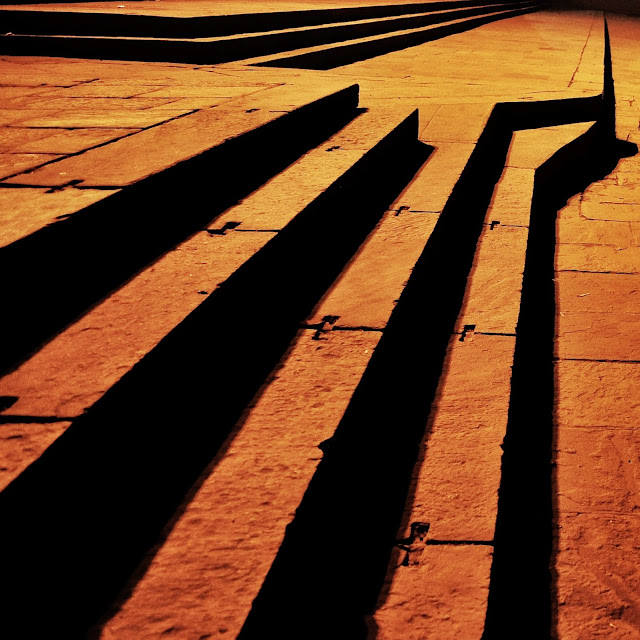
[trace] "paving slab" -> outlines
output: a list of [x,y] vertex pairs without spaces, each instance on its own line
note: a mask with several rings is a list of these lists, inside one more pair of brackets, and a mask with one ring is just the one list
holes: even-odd
[[628,313],[635,314],[640,313],[640,276],[632,274],[586,273],[580,272],[556,272],[556,308],[559,313],[588,313],[593,312]]
[[555,154],[557,150],[565,146],[589,130],[595,123],[587,122],[528,130],[516,131],[513,136],[512,142],[508,152],[506,163],[506,167],[537,169]]
[[462,640],[480,640],[483,634],[488,594],[488,581],[492,558],[492,547],[478,545],[434,546],[428,545],[421,553],[409,554],[413,559],[408,566],[399,566],[393,577],[393,582],[386,587],[387,593],[383,604],[379,605],[374,617],[377,637],[381,640],[422,640],[428,638],[458,638]]
[[7,106],[25,109],[40,109],[44,108],[53,109],[60,112],[67,111],[85,110],[92,112],[99,110],[109,113],[119,113],[123,111],[130,111],[147,110],[153,107],[170,103],[171,98],[148,98],[144,96],[133,98],[89,97],[81,98],[49,93],[50,94],[24,96],[3,101]]
[[596,220],[621,221],[640,222],[640,203],[629,203],[603,202],[602,200],[589,198],[585,195],[581,208],[582,215],[587,219]]
[[582,640],[586,637],[593,638],[612,638],[630,640],[640,637],[640,609],[637,596],[640,585],[637,557],[639,550],[640,519],[636,515],[609,513],[566,514],[559,522],[558,559],[556,564],[558,603],[558,636],[567,640]]
[[323,145],[322,150],[309,152],[286,170],[270,179],[260,190],[255,192],[216,218],[207,228],[218,231],[230,223],[240,223],[238,229],[265,231],[279,230],[285,227],[296,215],[316,198],[318,194],[328,187],[363,157],[363,152],[359,150],[328,149],[336,145]]
[[326,317],[336,318],[332,324],[333,328],[352,327],[363,327],[382,330],[386,327],[392,312],[407,282],[415,263],[422,252],[438,220],[438,214],[409,212],[393,212],[387,212],[327,294],[307,321],[311,324],[321,324]]
[[507,334],[515,335],[520,311],[520,302],[528,236],[528,227],[508,227],[500,224],[493,227],[485,225],[480,236],[478,248],[469,278],[462,309],[456,322],[455,331],[462,332],[465,326],[473,325],[476,332]]
[[173,84],[161,87],[147,87],[148,91],[141,98],[167,98],[171,99],[180,98],[234,98],[248,95],[268,89],[279,85],[272,83],[255,86],[244,84],[240,84],[236,86],[227,84],[221,84],[216,77],[216,81],[210,85],[187,85]]
[[454,142],[468,142],[475,143],[484,129],[493,108],[485,103],[473,104],[464,104],[451,105],[446,109],[440,109],[421,132],[421,139],[431,143]]
[[555,414],[558,422],[563,428],[567,426],[591,426],[632,427],[637,425],[640,419],[640,398],[636,392],[640,381],[640,364],[629,362],[608,362],[569,360],[561,360],[555,363],[556,389]]
[[634,229],[633,223],[595,220],[588,220],[579,216],[579,207],[574,209],[574,213],[569,213],[566,208],[559,211],[556,229],[556,234],[558,249],[564,248],[560,245],[573,245],[604,246],[615,248],[628,248],[634,246],[638,246],[639,234],[640,229]]
[[6,246],[32,233],[45,226],[70,215],[114,193],[115,191],[87,189],[81,190],[72,188],[51,192],[45,189],[25,188],[0,188],[0,210],[2,210],[2,226],[0,230],[0,247]]
[[37,129],[0,127],[0,152],[10,152],[14,153],[37,152],[23,145],[33,144],[37,141],[42,139],[52,134],[47,130]]
[[44,165],[60,158],[60,156],[53,154],[17,153],[0,153],[0,180],[20,173],[27,170]]
[[16,108],[0,108],[0,126],[3,127],[11,125],[15,125],[22,122],[35,117],[37,115],[42,118],[53,117],[57,115],[55,111],[50,110],[26,111],[24,109]]
[[197,489],[189,498],[179,518],[167,531],[163,545],[148,556],[149,565],[129,596],[103,628],[102,637],[151,639],[170,633],[177,638],[209,637],[214,638],[237,637],[284,537],[285,532],[322,457],[319,445],[333,435],[380,337],[378,332],[334,332],[321,341],[314,340],[315,331],[307,330],[299,333],[289,354],[230,440],[225,455],[217,459],[198,482]]
[[469,143],[447,143],[445,144],[436,144],[434,150],[427,160],[426,170],[419,172],[407,187],[392,204],[390,208],[395,210],[406,209],[413,211],[418,211],[438,213],[442,211],[453,189],[469,159],[476,145]]
[[[619,273],[638,273],[637,243],[633,233],[640,214],[639,164],[637,156],[623,158],[606,178],[589,186],[578,200],[560,212],[557,220],[556,283],[556,373],[556,481],[558,493],[555,513],[557,550],[555,560],[558,637],[564,640],[583,638],[640,638],[640,611],[635,587],[638,550],[637,427],[638,422],[637,361],[640,357],[640,345],[637,340],[637,276]],[[638,128],[638,113],[634,111],[633,95],[637,76],[637,44],[640,33],[637,22],[608,13],[616,104],[616,134],[620,140],[630,140]],[[577,82],[590,79],[585,69],[575,75]],[[599,273],[568,273],[568,269]]]
[[619,361],[640,361],[640,315],[625,313],[593,313],[562,313],[556,320],[556,357],[564,359],[612,360]]
[[14,423],[0,424],[0,445],[2,449],[2,461],[0,465],[0,493],[34,460],[41,456],[44,452],[57,438],[61,436],[71,423],[62,421],[47,423]]
[[517,168],[507,167],[503,172],[495,188],[490,205],[485,218],[485,224],[491,224],[497,222],[501,225],[529,227],[531,211],[531,198],[533,193],[535,173],[535,168]]
[[390,112],[375,109],[361,114],[341,130],[316,148],[305,154],[285,170],[272,178],[262,187],[245,198],[236,206],[232,207],[220,216],[208,227],[212,230],[219,230],[232,223],[239,223],[238,230],[278,230],[283,228],[301,211],[360,161],[391,132],[409,118],[415,118],[415,111],[411,109],[396,109]]
[[414,471],[405,528],[398,534],[400,538],[409,537],[411,522],[430,522],[428,539],[443,541],[476,541],[490,543],[494,536],[501,473],[502,443],[506,432],[515,337],[475,335],[462,341],[455,334],[449,343],[445,365],[427,427],[427,435]]
[[[21,117],[20,122],[21,126],[34,127],[81,128],[133,128],[140,129],[154,126],[166,121],[171,117],[163,114],[147,110],[139,110],[135,111],[123,110],[108,111],[97,107],[92,110],[86,109],[80,112],[73,110],[65,111],[65,107],[61,107],[55,115],[39,115],[35,117]],[[22,113],[27,114],[28,110]]]
[[634,274],[640,272],[640,251],[638,247],[621,247],[602,245],[572,243],[573,244],[558,245],[556,253],[556,266],[558,271],[609,272],[617,273]]
[[562,428],[558,433],[556,448],[557,509],[563,514],[576,513],[637,514],[640,510],[640,432],[635,428],[581,427]]
[[154,90],[158,89],[158,85],[151,85],[128,82],[124,79],[117,83],[96,79],[95,81],[86,83],[78,84],[74,86],[61,88],[55,91],[51,92],[51,96],[86,98],[131,99],[139,97],[143,97]]
[[627,167],[627,159],[622,159],[618,164],[614,172],[601,182],[595,183],[585,190],[582,200],[589,202],[601,202],[611,204],[633,204],[640,203],[640,185],[637,181],[637,174],[626,171]]
[[7,132],[7,148],[19,153],[37,153],[63,155],[78,153],[99,145],[104,144],[135,133],[140,130],[135,128],[119,129],[85,129],[79,128],[69,130],[68,129],[45,128],[16,128],[10,129],[6,128],[0,131],[0,146]]

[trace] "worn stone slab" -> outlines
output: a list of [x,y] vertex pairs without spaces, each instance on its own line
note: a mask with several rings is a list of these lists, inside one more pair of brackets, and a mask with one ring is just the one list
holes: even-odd
[[326,316],[338,317],[333,327],[362,327],[384,329],[417,260],[421,254],[438,220],[438,214],[409,212],[388,212],[377,226],[306,322],[314,324],[321,323]]
[[557,509],[563,514],[593,512],[632,514],[640,511],[640,431],[633,428],[584,427],[572,428],[560,425],[557,435],[556,449]]
[[2,491],[51,445],[70,426],[71,422],[52,422],[43,424],[33,423],[12,423],[0,424],[0,491]]
[[524,169],[507,167],[503,172],[494,190],[485,220],[486,225],[498,222],[502,225],[519,226],[529,226],[531,211],[531,200],[533,192],[535,169]]
[[213,84],[187,85],[174,84],[161,87],[152,88],[144,94],[143,98],[232,98],[249,95],[255,93],[277,86],[277,83],[259,83],[257,82],[253,85],[240,84],[236,86],[228,84],[221,84],[217,77]]
[[29,169],[43,165],[59,158],[59,156],[54,154],[14,153],[0,153],[0,180],[22,172]]
[[640,638],[640,610],[638,599],[640,588],[640,572],[637,559],[640,548],[640,518],[636,515],[623,515],[612,513],[585,513],[581,514],[566,514],[559,519],[559,536],[556,562],[558,603],[558,636],[564,640],[583,640],[587,638],[612,638],[628,640]]
[[19,142],[12,142],[10,146],[13,152],[29,153],[70,154],[78,153],[87,149],[136,133],[140,129],[74,129],[70,130],[62,129],[5,129],[0,131],[0,145],[2,144],[4,133],[8,131],[19,133],[26,133],[23,140]]
[[56,87],[38,86],[0,86],[0,99],[3,103],[8,100],[25,97],[37,97],[44,96],[48,93],[56,90]]
[[490,333],[515,334],[520,310],[520,302],[528,236],[528,227],[506,227],[498,225],[493,228],[484,225],[480,238],[477,251],[469,278],[461,311],[454,327],[457,332],[462,332],[467,325],[475,325],[475,332]]
[[640,176],[635,173],[630,174],[624,170],[627,168],[628,159],[623,158],[619,163],[614,172],[603,181],[594,183],[587,188],[584,193],[583,201],[592,202],[600,202],[614,204],[640,204]]
[[564,244],[557,246],[555,259],[557,271],[572,270],[576,271],[609,272],[633,274],[640,272],[640,247],[621,247],[585,244]]
[[6,107],[26,109],[54,109],[59,113],[65,112],[86,111],[93,113],[99,110],[109,114],[119,114],[123,112],[148,110],[154,107],[171,103],[171,98],[151,98],[144,96],[132,98],[90,97],[69,97],[56,94],[45,94],[40,96],[28,96],[18,97],[5,101]]
[[52,95],[83,98],[93,97],[116,98],[134,98],[139,96],[143,96],[157,88],[157,84],[149,86],[142,83],[134,83],[123,77],[119,82],[97,79],[93,82],[83,83],[54,92]]
[[35,152],[26,145],[33,144],[37,141],[52,135],[50,131],[41,129],[32,129],[26,128],[22,129],[17,127],[0,127],[0,152],[23,153]]
[[279,230],[288,224],[297,214],[314,200],[346,171],[362,158],[364,152],[357,150],[334,149],[330,153],[326,144],[321,150],[309,152],[284,171],[270,179],[264,186],[218,217],[209,225],[209,229],[220,229],[230,222],[242,223],[238,228],[245,230]]
[[556,228],[556,237],[558,246],[569,244],[607,246],[617,248],[626,248],[632,246],[637,246],[640,239],[640,228],[634,233],[633,223],[596,220],[588,220],[579,216],[579,208],[577,216],[565,212],[566,208],[559,212]]
[[278,116],[269,112],[261,111],[233,113],[211,109],[196,112],[188,116],[171,120],[163,125],[145,130],[107,145],[61,161],[54,166],[31,172],[11,179],[11,184],[26,184],[38,186],[60,186],[74,180],[82,181],[83,186],[126,186],[185,160],[244,132],[264,124]]
[[588,219],[597,220],[640,222],[640,202],[636,203],[627,203],[605,202],[598,200],[588,199],[586,195],[582,203],[581,210],[583,216]]
[[516,131],[513,136],[506,162],[506,167],[527,168],[536,169],[554,155],[556,151],[588,131],[595,123],[587,122],[528,130]]
[[556,388],[555,409],[557,422],[564,426],[584,426],[635,427],[640,423],[640,396],[637,391],[640,384],[640,364],[624,362],[609,362],[561,360],[555,363]]
[[36,111],[25,111],[24,109],[16,108],[0,108],[0,126],[16,125],[34,117],[36,114],[42,118],[54,117],[57,115],[55,111],[43,109]]
[[356,118],[321,146],[327,151],[336,147],[345,150],[367,150],[380,141],[401,122],[408,118],[410,114],[414,112],[416,108],[403,105],[392,108],[388,107],[372,109]]
[[556,311],[560,313],[588,313],[592,312],[626,313],[636,314],[640,313],[640,275],[596,273],[568,272],[556,272]]
[[283,540],[285,532],[322,457],[319,444],[333,435],[380,337],[378,332],[334,332],[321,341],[313,340],[314,331],[306,330],[299,333],[290,352],[230,441],[227,451],[203,475],[199,489],[185,505],[162,546],[148,556],[149,565],[130,595],[104,627],[104,637],[152,639],[170,633],[177,638],[236,638]]
[[450,105],[445,109],[440,109],[420,133],[421,139],[429,143],[456,142],[475,143],[484,129],[493,107],[484,102],[478,104],[470,103],[465,103]]
[[454,335],[450,341],[446,360],[419,457],[413,472],[405,529],[398,534],[401,538],[409,536],[411,522],[430,522],[428,539],[454,541],[493,541],[501,474],[502,444],[507,427],[515,337],[474,335],[461,342],[460,336]]
[[41,228],[111,195],[115,191],[88,189],[76,189],[70,188],[52,192],[44,189],[28,188],[0,188],[0,209],[2,213],[2,223],[0,227],[0,247],[6,246],[36,231]]
[[217,218],[208,228],[220,229],[231,222],[240,223],[239,229],[256,230],[277,230],[283,228],[302,210],[326,190],[405,120],[410,117],[414,109],[406,109],[389,111],[372,110],[360,115],[341,130],[316,148],[310,151],[282,172],[272,178],[259,189]]
[[95,402],[211,293],[214,289],[263,246],[275,234],[229,232],[225,235],[212,235],[202,231],[165,255],[56,337],[17,369],[0,380],[0,395],[18,396],[18,401],[5,411],[3,415],[46,416],[78,416]]
[[377,632],[375,636],[381,640],[420,640],[442,638],[454,638],[462,640],[481,640],[484,629],[492,555],[492,546],[464,545],[449,546],[432,545],[423,547],[422,552],[410,553],[412,560],[409,566],[397,566],[391,584],[385,585],[385,599],[379,604],[374,616]]
[[435,150],[431,153],[423,170],[419,172],[389,208],[397,210],[401,208],[407,208],[412,211],[441,212],[449,198],[451,193],[470,157],[475,145],[470,143],[451,143],[435,144]]
[[67,110],[62,108],[55,115],[47,115],[20,119],[20,125],[28,127],[87,128],[134,128],[139,129],[157,125],[168,120],[171,116],[154,111],[146,110],[131,111],[127,110],[107,110],[96,108],[92,110],[86,109],[75,110],[67,106]]
[[574,358],[598,360],[640,361],[640,315],[625,313],[592,313],[561,313],[556,319],[556,357],[568,359]]
[[177,111],[186,111],[212,108],[213,107],[223,104],[229,98],[202,98],[194,97],[192,98],[173,98],[163,107],[152,107],[152,110],[163,110],[171,108],[175,109]]

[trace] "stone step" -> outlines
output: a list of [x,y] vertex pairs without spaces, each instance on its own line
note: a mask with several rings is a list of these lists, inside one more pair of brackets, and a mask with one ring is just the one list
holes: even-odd
[[237,13],[188,17],[135,14],[119,15],[115,13],[102,12],[50,10],[43,4],[36,10],[0,9],[0,20],[3,25],[3,33],[42,35],[77,35],[162,38],[203,38],[238,34],[281,30],[342,22],[372,20],[389,17],[489,4],[495,4],[495,0],[436,0],[429,2],[421,2],[402,4],[369,5],[345,7],[336,6],[330,9],[309,9],[294,11],[274,11],[250,13]]
[[531,2],[510,0],[505,2],[485,3],[405,15],[301,27],[276,31],[266,31],[213,38],[169,39],[152,36],[133,38],[119,35],[95,37],[68,35],[34,35],[30,32],[18,32],[8,36],[0,36],[0,52],[13,55],[34,55],[126,60],[183,62],[203,64],[215,64],[350,40],[365,38],[423,27],[480,15],[484,15],[511,8],[528,7]]
[[[640,224],[640,159],[637,148],[627,144],[625,156],[601,181],[584,188],[558,212],[556,221],[557,247],[554,278],[556,303],[554,361],[556,431],[552,447],[554,482],[557,497],[553,506],[555,587],[557,595],[557,631],[559,638],[635,635],[639,627],[634,603],[639,583],[638,560],[638,437],[640,361],[638,297],[640,290],[640,254],[638,243]],[[633,50],[640,40],[640,23],[607,13],[616,104],[616,132],[618,140],[640,143],[640,112],[632,91],[637,82],[638,56]]]
[[[218,214],[347,123],[357,114],[358,87],[340,83],[334,87],[346,87],[327,95],[328,86],[294,90],[284,86],[228,102],[223,106],[201,110],[7,180],[3,184],[48,188],[39,192],[40,201],[64,200],[69,208],[62,214],[57,206],[50,207],[51,219],[43,218],[35,231],[32,222],[10,226],[5,233],[7,244],[0,248],[0,268],[15,275],[2,283],[6,312],[2,319],[3,342],[0,370],[9,367],[153,261],[208,224]],[[258,148],[269,150],[269,162],[254,150]],[[99,244],[90,240],[99,235]]]
[[[410,233],[401,239],[394,238],[391,216],[382,223],[311,318],[321,320],[317,337],[330,339],[344,332],[366,334],[381,332],[376,349],[344,414],[334,426],[335,436],[320,445],[324,455],[295,514],[241,634],[242,638],[265,637],[278,630],[281,637],[295,637],[295,630],[314,621],[311,637],[326,638],[332,629],[343,628],[345,638],[364,634],[363,621],[379,594],[381,565],[386,566],[402,509],[398,506],[407,497],[406,466],[423,434],[448,341],[455,328],[455,317],[463,299],[455,292],[464,286],[492,193],[485,186],[498,180],[507,156],[509,138],[501,128],[515,122],[528,127],[541,117],[524,104],[522,118],[516,115],[519,105],[511,105],[514,113],[496,109],[468,161],[462,163],[463,169],[441,216],[437,214],[438,191],[432,191],[419,184],[421,174],[429,169],[429,161],[400,201],[413,199],[416,209],[435,209],[434,214],[423,213],[422,241],[427,245],[415,261],[419,240]],[[354,310],[350,298],[375,281],[375,272],[380,273],[376,298],[388,297],[383,306],[377,299],[369,318],[374,319],[393,308],[391,316],[374,326],[362,326],[368,309]],[[556,106],[555,117],[560,121],[571,118],[572,109]],[[288,519],[290,515],[266,515],[270,505],[265,505],[265,521]],[[490,567],[490,553],[476,568],[481,572]],[[366,521],[365,535],[350,534]],[[416,216],[416,232],[420,216],[402,209],[400,215]],[[404,251],[408,253],[405,266],[396,258]],[[398,627],[398,634],[406,633],[414,624]],[[430,214],[438,219],[435,227],[425,218]],[[414,637],[425,637],[424,627]],[[399,249],[390,245],[396,241],[404,246]],[[417,609],[410,615],[423,619]],[[424,189],[423,203],[416,197]]]
[[[412,478],[412,493],[388,572],[384,598],[379,601],[375,619],[382,638],[402,638],[411,619],[412,638],[430,634],[440,638],[464,632],[464,638],[480,639],[484,634],[501,479],[502,448],[507,431],[511,393],[511,377],[515,353],[535,178],[546,171],[545,163],[556,163],[555,171],[563,169],[556,164],[562,147],[569,148],[573,159],[599,151],[599,126],[591,122],[514,133],[504,171],[496,185],[477,247],[460,314],[448,344],[445,365]],[[505,219],[503,213],[516,214],[517,218]]]
[[283,56],[271,56],[265,59],[253,58],[246,61],[247,63],[265,66],[311,69],[330,69],[378,56],[397,50],[419,45],[427,42],[478,27],[493,21],[513,17],[538,10],[544,6],[541,2],[526,0],[516,6],[519,8],[493,11],[487,6],[479,17],[470,17],[448,20],[418,28],[407,29],[392,33],[356,39],[346,43],[332,46],[312,47]]
[[[352,305],[383,319],[378,328],[382,329],[437,221],[442,194],[430,192],[428,186],[436,181],[453,187],[467,163],[473,145],[461,147],[455,143],[434,152],[412,182],[394,202],[332,288],[296,336],[276,375],[266,381],[265,390],[247,412],[226,451],[204,475],[161,548],[154,548],[143,563],[149,566],[133,591],[105,623],[101,633],[122,639],[134,633],[151,639],[172,626],[183,628],[184,638],[212,633],[223,627],[230,638],[238,636],[312,477],[322,457],[323,443],[333,437],[383,332],[351,323],[347,313],[322,322],[326,311],[344,312],[338,301],[357,295]],[[268,211],[259,199],[241,216],[232,209],[215,226],[237,219],[244,220],[235,230],[278,228],[282,223],[283,211]],[[376,304],[364,304],[363,291],[375,294]],[[273,187],[286,196],[283,209],[287,210],[287,192],[274,182]],[[177,583],[189,584],[191,590],[178,592]],[[243,552],[229,554],[229,541]],[[192,601],[193,590],[201,594],[197,602]],[[184,614],[186,602],[190,600],[188,620]],[[411,201],[415,210],[401,204]]]
[[[229,212],[239,224],[214,227],[197,235],[138,276],[1,381],[3,398],[18,398],[2,415],[5,426],[23,438],[0,496],[0,510],[17,526],[4,529],[1,548],[12,548],[22,567],[7,558],[5,575],[25,576],[25,548],[38,548],[27,563],[45,576],[57,576],[55,585],[43,579],[32,595],[48,613],[41,619],[48,629],[72,630],[87,623],[110,601],[191,485],[214,456],[243,409],[281,357],[305,317],[425,157],[426,147],[417,143],[417,112],[380,118],[369,111],[296,164]],[[241,226],[268,202],[279,217],[280,231],[246,230]],[[49,519],[55,510],[60,533],[42,540],[43,519]],[[32,523],[8,515],[33,499]],[[40,394],[33,376],[48,388]],[[7,624],[23,624],[21,613]],[[290,193],[286,212],[277,211]],[[63,561],[64,589],[59,586]]]

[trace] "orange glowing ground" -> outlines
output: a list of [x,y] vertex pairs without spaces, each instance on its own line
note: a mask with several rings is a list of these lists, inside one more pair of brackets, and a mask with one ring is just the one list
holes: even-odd
[[1,5],[0,72],[0,260],[4,274],[0,367],[0,561],[3,567],[3,638],[199,639],[494,640],[517,637],[568,640],[640,638],[638,550],[640,373],[640,109],[638,102],[640,18],[593,10],[552,10],[529,1],[230,2],[158,1]]

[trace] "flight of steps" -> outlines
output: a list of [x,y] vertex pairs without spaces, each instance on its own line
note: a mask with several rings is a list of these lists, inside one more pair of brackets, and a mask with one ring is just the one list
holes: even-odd
[[503,483],[518,497],[526,490],[527,521],[544,529],[549,470],[549,338],[539,325],[554,321],[543,279],[553,264],[553,215],[566,196],[601,174],[612,159],[610,96],[495,105],[476,144],[429,144],[430,127],[418,135],[418,113],[362,108],[355,84],[328,92],[318,89],[302,95],[283,86],[187,116],[6,180],[9,189],[43,198],[72,193],[97,201],[42,216],[35,226],[19,221],[2,235],[3,304],[0,432],[3,440],[0,501],[4,628],[11,637],[194,638],[362,638],[376,630],[379,638],[463,637],[502,636],[524,617],[544,631],[548,558],[520,553],[542,530],[519,531],[522,520]]
[[30,55],[211,64],[268,56],[285,52],[299,52],[280,65],[277,58],[267,63],[277,66],[300,66],[304,68],[330,68],[471,29],[491,21],[515,16],[537,10],[544,5],[538,0],[451,0],[411,4],[309,10],[274,13],[189,18],[61,12],[6,9],[0,11],[2,30],[0,37],[0,53],[11,55]]
[[[237,109],[200,111],[148,132],[146,165],[136,161],[137,146],[129,138],[7,180],[16,189],[101,190],[107,195],[94,204],[41,222],[41,228],[16,229],[0,251],[5,282],[3,329],[2,428],[9,455],[3,463],[0,499],[2,556],[6,629],[53,633],[77,638],[98,621],[104,638],[156,638],[169,632],[184,637],[302,637],[365,637],[365,613],[386,638],[418,637],[434,624],[443,638],[461,625],[479,631],[484,623],[500,482],[501,444],[505,436],[528,232],[534,185],[565,178],[566,167],[588,165],[607,137],[601,98],[496,106],[476,146],[435,149],[418,140],[418,115],[358,108],[356,85],[277,111],[272,105],[291,102],[282,86],[266,96],[244,98]],[[470,496],[456,488],[474,481],[459,466],[473,458],[489,470]],[[177,163],[160,152],[195,129],[190,156]],[[447,600],[438,617],[414,622],[435,597]],[[276,149],[267,164],[256,149]],[[475,384],[474,405],[463,404]],[[514,264],[503,270],[505,254]]]

